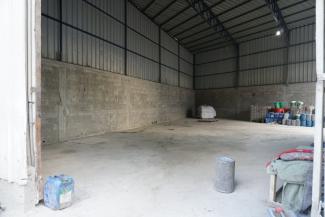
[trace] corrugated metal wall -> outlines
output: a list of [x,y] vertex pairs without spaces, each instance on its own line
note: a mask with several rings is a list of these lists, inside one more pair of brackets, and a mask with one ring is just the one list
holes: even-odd
[[211,51],[196,55],[195,58],[195,88],[199,89],[212,88],[217,88],[234,87],[234,81],[236,70],[235,72],[236,66],[235,49],[232,45],[228,47],[225,47],[220,49]]
[[179,82],[178,79],[179,79],[178,66],[178,43],[168,35],[165,32],[161,31],[161,65],[162,63],[161,79],[162,83],[164,83],[172,85],[177,86]]
[[128,4],[127,13],[128,26],[127,39],[128,54],[127,61],[127,71],[128,75],[139,78],[159,82],[159,55],[158,32],[158,27],[154,24],[146,17],[132,5]]
[[289,60],[288,73],[289,83],[296,83],[309,82],[316,81],[316,70],[315,66],[316,62],[315,35],[315,25],[309,25],[302,28],[299,28],[292,30],[290,40],[292,45],[289,50]]
[[[192,88],[193,78],[193,55],[183,48],[178,46],[178,42],[161,30],[161,46],[159,43],[159,27],[156,25],[131,4],[127,2],[127,8],[125,8],[125,1],[119,0],[44,0],[42,3],[42,57],[85,66],[121,74],[161,83],[188,88]],[[127,18],[125,21],[125,10],[127,10]],[[127,34],[127,40],[124,39]],[[161,52],[159,56],[159,49]]]
[[[288,66],[285,61],[287,53],[287,49],[283,39],[278,37],[272,36],[265,37],[244,42],[239,44],[239,71],[238,82],[239,86],[255,86],[272,84],[295,83],[312,82],[316,80],[315,65],[315,58],[314,25],[308,25],[298,28],[292,29],[290,33],[290,45],[288,51]],[[196,54],[195,67],[196,71],[195,78],[195,87],[198,89],[217,88],[234,87],[236,83],[235,81],[236,77],[236,54],[235,50],[231,45],[217,50]]]

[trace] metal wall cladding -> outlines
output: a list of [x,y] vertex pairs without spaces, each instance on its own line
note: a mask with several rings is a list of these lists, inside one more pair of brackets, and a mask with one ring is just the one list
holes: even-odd
[[292,30],[290,36],[290,41],[291,45],[289,51],[289,62],[288,71],[289,83],[293,83],[310,82],[316,81],[316,69],[315,65],[316,65],[315,61],[316,57],[315,58],[316,53],[315,42],[315,25],[308,25],[303,27]]
[[211,88],[215,88],[232,87],[234,84],[234,78],[236,67],[236,60],[235,58],[236,54],[234,46],[229,46],[222,48],[202,53],[196,55],[195,58],[196,65],[195,66],[195,88],[200,89]]
[[193,65],[182,59],[180,59],[180,71],[190,76],[193,76]]
[[[124,18],[125,2],[124,0],[80,0],[83,1],[89,2],[94,5],[95,5],[106,12],[119,20],[124,22]],[[78,0],[73,0],[76,1],[80,1]]]
[[[60,0],[44,0],[42,6],[42,57],[53,59],[121,74],[125,74],[125,53],[127,49],[127,74],[134,77],[159,82],[159,28],[136,8],[129,3],[127,6],[127,48],[125,48],[125,28],[124,1],[116,0],[62,0],[62,32],[61,34],[60,15]],[[178,42],[161,30],[161,42],[162,82],[173,85],[177,85],[182,82],[188,87],[189,83],[188,78],[181,78],[178,82],[178,70],[189,75],[189,78],[193,73],[193,55],[180,46],[180,52],[181,58],[178,57]]]
[[236,49],[232,46],[229,46],[222,48],[206,52],[198,54],[195,57],[196,64],[199,64],[211,62],[218,60],[225,59],[225,58],[234,57],[236,53],[235,50]]
[[275,49],[277,48],[284,47],[285,45],[284,39],[282,37],[278,37],[273,36],[269,37],[265,37],[249,41],[245,42],[240,44],[240,56],[250,54],[267,50]]
[[158,43],[159,33],[159,28],[150,20],[136,8],[133,5],[129,4],[128,3],[127,11],[128,9],[127,20],[128,26],[129,26],[147,37],[154,41]]
[[163,48],[161,50],[161,63],[168,66],[173,68],[174,69],[178,70],[178,58],[177,53],[175,56],[175,54],[170,52],[170,51]]
[[285,60],[286,50],[283,38],[272,36],[254,40],[241,44],[240,49],[240,79],[239,84],[242,86],[249,86],[269,84],[280,84],[285,82],[285,70],[288,70],[288,82],[292,83],[311,82],[316,80],[315,71],[315,61],[314,24],[301,27],[290,30],[290,44],[289,51],[288,66],[285,66]]
[[188,88],[192,88],[193,84],[193,77],[188,75],[184,73],[180,73],[180,87]]
[[41,24],[42,22],[42,46],[41,50],[42,54],[42,57],[50,58],[51,59],[55,59],[59,56],[60,44],[59,38],[60,32],[60,30],[59,23],[55,21],[49,19],[45,17],[42,17]]
[[[287,50],[284,38],[273,36],[264,37],[240,43],[239,76],[239,86],[252,86],[274,84],[281,84],[286,82],[286,70],[288,70],[288,83],[293,83],[312,82],[316,80],[315,63],[315,43],[314,38],[315,26],[312,24],[290,30],[290,44],[288,52],[288,65],[285,65]],[[196,88],[220,88],[226,86],[222,83],[232,84],[233,80],[233,76],[223,76],[217,73],[230,72],[235,71],[236,59],[231,57],[235,57],[235,51],[231,46],[224,48],[203,53],[196,54]],[[217,77],[223,82],[216,82]],[[213,73],[217,75],[212,76]]]
[[178,53],[178,42],[176,41],[172,38],[166,33],[162,31],[161,34],[161,46],[167,49],[176,54]]
[[257,69],[247,70],[240,70],[239,79],[239,86],[253,86],[271,84],[279,84],[283,83],[284,70],[284,66],[277,66],[275,67],[270,67]]
[[135,77],[146,80],[155,81],[159,81],[159,64],[152,61],[148,59],[132,53],[128,51],[127,60],[128,58],[127,65],[127,71],[129,76]]
[[236,60],[235,58],[231,58],[225,60],[213,62],[205,64],[196,65],[195,68],[195,74],[198,76],[215,74],[220,73],[227,73],[234,72],[236,69]]
[[162,65],[161,68],[161,83],[167,84],[175,86],[178,86],[178,71],[167,67]]
[[148,58],[152,59],[156,61],[159,61],[159,45],[150,40],[135,32],[129,29],[128,30],[128,39],[127,46],[128,44],[128,49],[140,54]]
[[266,37],[253,40],[240,44],[240,61],[239,84],[241,86],[251,86],[271,84],[277,84],[284,83],[284,73],[285,67],[283,64],[285,63],[286,55],[285,40],[281,37],[270,36]]
[[205,89],[220,88],[233,87],[234,85],[234,83],[235,73],[227,73],[223,74],[218,74],[209,76],[201,77],[196,77],[195,80],[195,88],[198,89]]
[[180,46],[180,57],[190,63],[193,64],[193,54],[191,53],[186,49],[184,47]]

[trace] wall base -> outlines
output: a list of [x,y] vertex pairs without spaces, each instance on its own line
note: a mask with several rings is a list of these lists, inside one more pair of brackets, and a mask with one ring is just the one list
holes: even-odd
[[213,106],[217,112],[217,116],[223,118],[227,118],[243,120],[249,120],[250,116],[250,105],[272,105],[273,102],[278,101],[282,101],[286,102],[294,100],[298,100],[302,101],[307,105],[314,104],[315,100],[315,83],[296,83],[298,84],[282,85],[274,85],[258,86],[248,87],[230,88],[220,89],[198,90],[196,92],[196,104],[197,106],[205,104]]
[[122,75],[66,63],[44,59],[42,61],[42,135],[43,143],[54,143],[75,138],[106,133],[108,132],[138,128],[158,123],[172,121],[178,119],[183,118],[194,109],[194,91],[190,89],[186,89],[139,79]]

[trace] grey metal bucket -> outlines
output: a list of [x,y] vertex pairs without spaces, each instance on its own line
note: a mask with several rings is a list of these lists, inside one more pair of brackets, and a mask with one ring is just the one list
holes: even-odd
[[221,156],[223,157],[218,157],[216,161],[216,179],[215,186],[217,191],[224,193],[231,193],[234,191],[235,181],[235,160],[225,156]]

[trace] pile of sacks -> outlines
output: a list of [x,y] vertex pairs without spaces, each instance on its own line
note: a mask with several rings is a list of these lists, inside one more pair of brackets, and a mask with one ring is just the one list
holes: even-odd
[[278,194],[277,201],[281,203],[285,209],[294,213],[295,213],[295,216],[303,216],[310,211],[312,190],[312,180],[313,158],[313,144],[306,146],[300,146],[296,148],[285,151],[280,154],[273,160],[267,164],[267,173],[270,174],[276,175],[283,181],[284,181],[281,194]]

